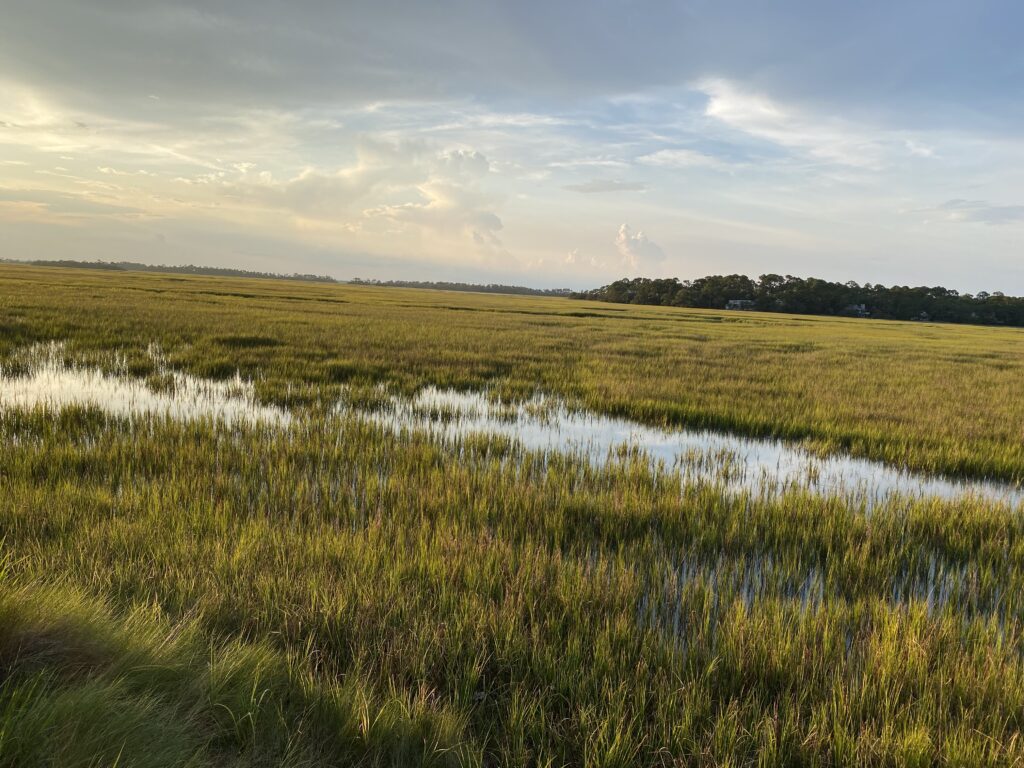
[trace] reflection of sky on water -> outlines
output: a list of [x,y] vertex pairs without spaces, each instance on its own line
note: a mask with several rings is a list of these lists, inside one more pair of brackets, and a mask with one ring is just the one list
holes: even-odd
[[393,398],[390,409],[371,414],[372,420],[395,428],[423,429],[446,439],[475,433],[500,435],[517,441],[528,449],[579,453],[599,465],[615,457],[621,445],[641,449],[655,465],[662,461],[670,469],[677,466],[686,478],[717,480],[727,461],[729,482],[733,487],[757,489],[799,486],[827,493],[847,493],[873,502],[890,493],[950,498],[965,495],[974,495],[1015,504],[1022,500],[1022,493],[1008,484],[982,480],[961,480],[901,471],[879,462],[845,456],[817,457],[795,444],[782,441],[746,438],[718,432],[651,427],[620,418],[570,410],[560,401],[538,397],[518,405],[493,403],[483,394],[426,388],[410,401]]
[[58,409],[73,405],[93,406],[116,416],[132,416],[151,415],[183,420],[211,418],[227,422],[242,421],[249,423],[287,424],[291,417],[286,410],[260,405],[254,397],[251,384],[238,378],[225,382],[205,380],[178,372],[166,371],[160,374],[162,384],[158,390],[151,389],[143,380],[106,374],[98,369],[69,367],[56,354],[46,354],[33,359],[26,375],[0,377],[0,406],[29,408],[38,407]]
[[[845,494],[872,503],[891,493],[948,498],[971,495],[1018,505],[1024,494],[1008,484],[983,480],[955,479],[905,472],[875,461],[845,456],[817,457],[794,444],[707,431],[650,427],[628,420],[568,409],[562,401],[539,396],[519,404],[496,403],[482,393],[458,392],[427,387],[410,400],[392,397],[387,408],[370,411],[340,410],[393,430],[421,430],[443,440],[474,434],[491,434],[514,440],[527,449],[578,454],[599,465],[614,459],[623,447],[642,452],[654,465],[678,470],[688,480],[726,481],[729,487],[757,491],[798,487],[820,492]],[[210,418],[224,421],[286,426],[294,419],[291,411],[258,403],[251,384],[239,378],[225,382],[200,379],[161,367],[157,390],[143,380],[108,374],[96,369],[67,366],[61,357],[59,345],[29,353],[27,368],[17,373],[0,370],[0,407],[60,409],[72,405],[92,405],[116,416],[162,416],[184,420]]]

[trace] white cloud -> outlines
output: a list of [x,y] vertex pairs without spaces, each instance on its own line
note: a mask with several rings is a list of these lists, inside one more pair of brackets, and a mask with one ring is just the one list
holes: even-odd
[[621,159],[610,157],[584,157],[573,159],[560,159],[549,162],[548,167],[554,169],[572,169],[584,167],[624,168],[628,167],[628,163]]
[[253,173],[247,166],[239,180],[220,182],[225,193],[237,201],[290,211],[306,219],[329,222],[355,232],[366,220],[389,220],[403,227],[424,228],[451,238],[465,237],[479,248],[497,250],[501,248],[498,232],[504,227],[500,219],[491,209],[492,198],[479,186],[490,170],[490,161],[480,152],[462,148],[436,152],[419,143],[407,142],[391,143],[364,139],[359,146],[355,163],[334,171],[309,167],[291,179],[279,180],[267,172]]
[[582,254],[579,248],[574,248],[567,253],[564,260],[567,265],[574,266],[582,266],[590,268],[601,268],[603,265],[595,256]]
[[637,162],[647,165],[668,168],[680,169],[685,168],[704,168],[720,170],[727,168],[728,164],[712,156],[691,149],[665,149],[638,157]]
[[935,151],[933,148],[913,139],[906,139],[905,145],[910,154],[918,157],[929,158],[935,157]]
[[621,180],[611,179],[593,179],[582,183],[566,185],[563,188],[569,191],[590,194],[611,192],[634,191],[646,191],[647,185],[641,182],[629,182]]
[[[123,176],[156,176],[157,174],[146,170],[126,171],[107,166],[98,166],[97,170],[104,175]],[[58,168],[57,170],[67,170]]]
[[[233,112],[192,118],[188,132],[162,120],[128,121],[70,109],[26,86],[0,82],[0,127],[0,146],[10,146],[30,158],[74,150],[89,167],[71,172],[43,170],[58,194],[69,193],[82,184],[110,193],[110,205],[137,206],[153,216],[197,216],[298,238],[314,243],[388,253],[416,252],[426,258],[460,258],[466,253],[505,253],[499,236],[504,224],[495,209],[499,199],[488,188],[500,177],[488,157],[458,136],[442,143],[402,138],[414,133],[399,125],[353,135],[334,114],[316,110],[292,112]],[[58,208],[31,201],[18,204],[35,219]],[[27,160],[11,160],[5,166],[31,168]],[[355,158],[346,158],[354,144]]]
[[542,127],[560,126],[570,124],[565,119],[550,115],[527,113],[512,113],[484,112],[484,113],[468,116],[458,122],[438,126],[442,129],[471,127],[490,128],[519,128],[526,129]]
[[443,236],[452,237],[466,236],[486,255],[503,255],[504,249],[498,233],[503,229],[503,222],[495,213],[487,209],[484,198],[474,191],[446,181],[433,180],[419,185],[416,190],[423,196],[423,201],[381,206],[365,210],[363,214],[366,218],[385,218],[400,223],[409,224],[428,229]]
[[482,185],[490,173],[491,164],[483,154],[473,150],[458,149],[437,153],[431,153],[421,150],[398,167],[390,167],[396,177],[386,177],[379,204],[367,208],[359,214],[365,219],[386,219],[401,225],[419,227],[451,240],[468,239],[483,255],[506,255],[499,233],[503,228],[503,222],[493,210],[495,199]]
[[642,231],[638,230],[634,232],[629,224],[624,223],[620,226],[615,241],[616,246],[624,264],[634,269],[642,268],[664,260],[665,255],[661,248]]
[[491,168],[489,160],[482,153],[472,150],[455,149],[442,153],[438,156],[436,161],[438,169],[451,175],[466,178],[480,177],[488,173]]
[[227,180],[224,173],[202,175],[195,180],[199,183],[220,182],[223,193],[239,202],[288,210],[309,217],[338,217],[348,214],[353,204],[366,198],[382,185],[410,186],[424,179],[424,172],[418,168],[420,148],[414,145],[384,144],[363,140],[358,147],[356,161],[351,165],[332,171],[309,166],[290,179],[280,180],[268,171],[255,172],[248,167],[237,176]]
[[817,116],[801,110],[783,106],[764,95],[746,90],[734,83],[723,79],[708,79],[697,84],[697,88],[708,96],[705,115],[721,122],[734,129],[780,146],[806,153],[812,157],[828,162],[857,167],[876,168],[881,165],[884,146],[879,135],[866,131],[838,118]]
[[137,218],[146,214],[139,208],[121,205],[93,195],[60,193],[48,190],[0,187],[0,204],[5,204],[25,207],[40,215],[46,214],[46,220],[51,221],[56,217],[81,221],[98,216]]
[[208,168],[219,168],[216,156],[227,150],[236,149],[243,133],[248,140],[263,134],[269,145],[282,140],[280,135],[272,135],[277,127],[274,114],[249,115],[236,121],[235,132],[227,133],[216,125],[191,126],[187,132],[172,124],[144,119],[124,119],[70,107],[27,85],[0,80],[0,146],[20,147],[65,157],[69,153],[102,159],[106,168],[112,158],[131,158],[131,162],[181,165]]

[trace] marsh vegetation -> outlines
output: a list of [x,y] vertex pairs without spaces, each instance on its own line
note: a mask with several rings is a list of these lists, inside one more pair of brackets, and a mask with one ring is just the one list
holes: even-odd
[[[1024,477],[1024,334],[1011,330],[601,305],[568,300],[0,266],[0,765],[841,765],[1016,764],[1024,757],[1019,735],[1024,717],[1024,524],[1015,487]],[[869,494],[822,484],[822,467],[855,465],[958,489],[875,487]],[[747,466],[750,446],[783,446],[806,463],[788,482],[767,483]],[[728,435],[729,444],[686,443],[691,435]]]

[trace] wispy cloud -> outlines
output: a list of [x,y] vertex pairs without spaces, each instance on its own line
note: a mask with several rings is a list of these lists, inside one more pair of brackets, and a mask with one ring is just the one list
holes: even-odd
[[839,118],[812,114],[804,110],[783,105],[767,96],[724,79],[709,79],[698,83],[697,87],[708,96],[705,115],[743,133],[795,151],[799,151],[819,160],[850,166],[870,168],[881,166],[883,147],[876,134],[866,131]]
[[952,199],[938,206],[934,210],[942,214],[948,221],[971,223],[981,223],[993,225],[1024,222],[1024,205],[995,205],[979,200]]
[[924,158],[932,158],[936,156],[935,149],[917,140],[911,139],[907,139],[905,142],[906,149],[911,155]]
[[114,203],[85,194],[72,194],[36,189],[0,188],[0,203],[32,211],[39,216],[45,215],[51,221],[56,217],[85,221],[94,216],[137,217],[146,213],[143,209]]
[[729,164],[713,156],[695,150],[683,148],[663,149],[638,157],[637,162],[646,165],[667,168],[683,169],[690,168],[702,168],[718,170],[724,170],[728,168]]
[[[279,180],[271,171],[257,171],[247,166],[234,178],[222,173],[211,177],[202,175],[199,181],[211,181],[218,184],[223,194],[237,201],[287,210],[311,217],[338,217],[350,213],[354,204],[365,200],[381,187],[410,190],[425,182],[445,164],[446,157],[430,157],[422,143],[388,143],[364,139],[359,143],[355,163],[333,170],[309,166],[293,177]],[[432,167],[424,166],[425,159]]]
[[565,185],[563,188],[570,191],[588,194],[592,194],[612,192],[627,192],[644,191],[648,188],[646,183],[640,182],[631,182],[620,180],[593,179],[585,182],[574,184]]

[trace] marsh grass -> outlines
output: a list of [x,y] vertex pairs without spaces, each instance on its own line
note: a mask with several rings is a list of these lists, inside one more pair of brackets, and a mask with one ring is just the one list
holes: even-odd
[[[410,394],[428,384],[466,389],[486,384],[505,401],[549,390],[600,410],[665,423],[701,417],[746,432],[807,436],[868,455],[977,475],[1020,478],[1018,332],[634,309],[574,317],[584,305],[559,301],[153,276],[108,276],[1,267],[2,359],[28,344],[67,338],[66,354],[86,365],[153,376],[150,342],[157,342],[171,370],[252,381],[258,398],[295,409],[298,416],[278,428],[213,419],[125,418],[94,407],[4,409],[0,418],[0,765],[275,765],[664,766],[687,765],[1016,765],[1024,759],[1024,638],[1024,521],[1016,510],[984,499],[892,498],[872,507],[794,486],[779,493],[729,490],[727,455],[716,479],[687,482],[680,466],[658,467],[628,449],[604,465],[479,434],[439,441],[417,430],[392,431],[332,408],[344,391],[326,372],[340,360],[350,366],[343,397],[387,407],[379,385]],[[942,365],[953,384],[932,390]]]

